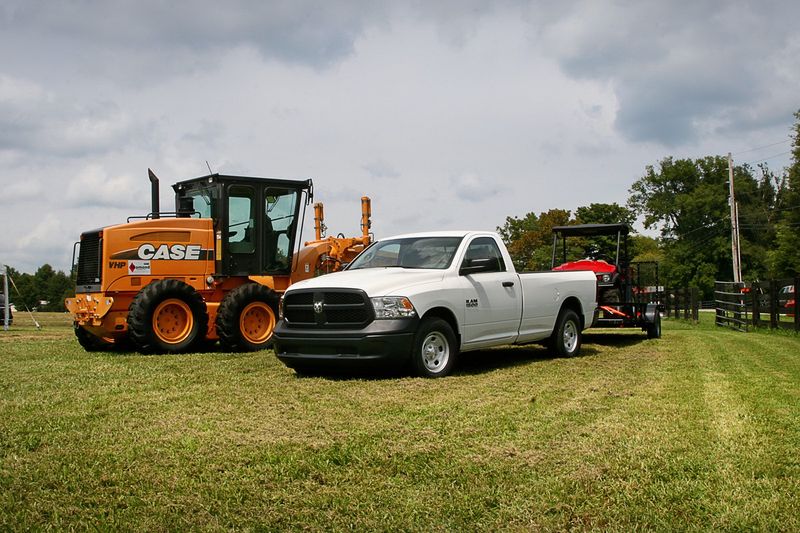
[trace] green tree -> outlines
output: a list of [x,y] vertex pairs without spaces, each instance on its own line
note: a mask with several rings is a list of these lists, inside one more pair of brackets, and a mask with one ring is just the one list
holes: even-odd
[[800,275],[800,110],[794,114],[796,121],[792,131],[792,163],[788,169],[784,189],[779,192],[777,205],[780,218],[777,222],[776,229],[775,245],[768,253],[770,269],[774,277],[794,277]]
[[615,203],[593,203],[588,206],[577,207],[575,214],[575,222],[579,224],[609,224],[624,223],[631,227],[637,215],[630,209]]
[[657,239],[643,235],[632,235],[630,239],[631,243],[631,254],[633,262],[656,262],[660,263],[664,261],[664,254],[659,242]]
[[64,311],[64,298],[74,294],[74,284],[68,275],[60,271],[56,271],[48,264],[44,264],[36,270],[35,274],[22,273],[11,267],[7,268],[13,283],[10,287],[10,301],[21,310],[25,308],[43,311]]
[[[645,175],[632,185],[628,205],[635,213],[643,215],[646,228],[659,228],[661,232],[664,257],[664,278],[668,285],[691,285],[699,287],[707,298],[712,298],[715,279],[732,279],[730,207],[728,201],[728,159],[720,156],[709,156],[698,160],[665,158],[656,166],[646,166]],[[771,244],[770,233],[761,227],[761,222],[768,223],[761,215],[768,213],[774,203],[776,194],[769,185],[755,178],[750,167],[743,165],[734,168],[734,181],[741,219],[754,221],[741,234],[741,244],[743,269],[750,277],[766,272],[766,266],[764,249]]]
[[[577,207],[575,214],[575,224],[615,224],[624,223],[631,228],[636,217],[635,213],[630,209],[615,203],[593,203],[588,206]],[[589,239],[572,238],[569,243],[571,249],[580,249],[580,257],[589,257],[597,254],[612,259],[616,257],[617,243],[617,236],[596,236]],[[637,253],[635,248],[628,251],[632,257]]]
[[505,226],[496,228],[507,247],[517,270],[550,270],[551,263],[552,227],[560,225],[567,225],[570,221],[570,210],[552,209],[537,215],[529,213],[521,219],[516,217],[507,217]]

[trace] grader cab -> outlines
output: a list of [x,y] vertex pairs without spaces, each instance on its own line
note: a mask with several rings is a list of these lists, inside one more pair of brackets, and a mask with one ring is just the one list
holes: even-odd
[[238,351],[263,349],[270,345],[281,294],[291,283],[317,275],[322,264],[330,269],[347,262],[371,242],[369,197],[362,198],[362,236],[353,238],[322,239],[318,228],[317,239],[298,248],[305,208],[313,201],[313,180],[289,180],[212,174],[173,184],[176,211],[159,212],[158,178],[149,170],[152,187],[152,212],[144,217],[130,217],[126,223],[84,232],[79,243],[75,297],[64,301],[73,318],[76,338],[87,351],[130,345],[141,352],[180,352],[198,349],[219,340],[224,350]]

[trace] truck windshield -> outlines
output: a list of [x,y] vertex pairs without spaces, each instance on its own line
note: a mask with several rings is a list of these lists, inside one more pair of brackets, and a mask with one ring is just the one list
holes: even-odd
[[455,253],[463,237],[411,237],[407,238],[391,239],[375,243],[356,258],[350,265],[348,270],[356,269],[393,267],[423,269],[447,269],[451,264]]

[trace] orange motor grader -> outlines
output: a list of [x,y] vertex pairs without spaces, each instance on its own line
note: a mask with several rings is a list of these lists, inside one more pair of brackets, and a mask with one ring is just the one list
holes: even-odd
[[174,184],[176,211],[160,213],[158,179],[149,169],[152,192],[152,212],[144,217],[130,217],[126,223],[84,232],[80,237],[76,270],[76,295],[64,302],[73,317],[76,337],[87,352],[128,345],[141,352],[184,352],[206,346],[218,340],[225,351],[250,351],[268,348],[275,324],[280,295],[291,283],[340,268],[371,243],[370,199],[362,196],[361,237],[324,238],[323,205],[315,204],[316,239],[297,249],[306,207],[313,201],[313,180],[288,180],[211,174]]

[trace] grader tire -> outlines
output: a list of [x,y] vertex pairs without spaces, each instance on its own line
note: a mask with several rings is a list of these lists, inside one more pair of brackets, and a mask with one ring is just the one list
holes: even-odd
[[272,344],[272,336],[277,320],[278,294],[268,287],[257,283],[247,283],[229,292],[223,299],[217,312],[216,327],[222,349],[226,351],[255,351],[269,348]]
[[192,350],[204,339],[208,322],[208,315],[206,306],[201,295],[186,283],[176,280],[167,279],[151,282],[137,294],[130,305],[127,319],[130,338],[138,350],[144,353],[178,353]]
[[76,323],[74,323],[73,328],[74,328],[74,332],[79,344],[83,347],[85,351],[90,352],[106,351],[111,349],[115,346],[110,342],[102,338],[96,336]]

